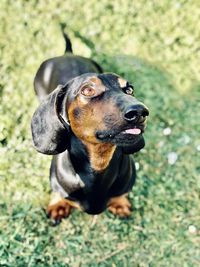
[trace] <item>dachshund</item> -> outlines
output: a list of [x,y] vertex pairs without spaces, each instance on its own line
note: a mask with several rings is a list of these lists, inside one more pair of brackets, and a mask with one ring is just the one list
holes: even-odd
[[135,182],[136,170],[132,154],[142,149],[145,144],[143,135],[149,110],[145,105],[136,99],[133,86],[125,79],[113,73],[104,73],[101,67],[93,60],[79,56],[73,54],[70,40],[65,33],[66,53],[62,56],[49,59],[42,63],[34,78],[34,89],[41,103],[33,115],[31,124],[33,143],[38,152],[53,156],[50,169],[50,181],[52,192],[52,197],[47,209],[48,216],[57,223],[68,216],[73,208],[77,208],[89,214],[99,214],[107,208],[112,213],[121,217],[128,217],[131,213],[131,205],[127,196]]

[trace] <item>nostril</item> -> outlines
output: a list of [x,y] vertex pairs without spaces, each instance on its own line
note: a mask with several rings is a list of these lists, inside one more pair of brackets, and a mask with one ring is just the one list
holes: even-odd
[[131,110],[127,112],[126,112],[124,116],[126,120],[131,121],[135,120],[138,116],[138,111],[136,110]]
[[141,115],[144,117],[149,116],[149,112],[148,109],[144,108],[144,110],[143,110]]

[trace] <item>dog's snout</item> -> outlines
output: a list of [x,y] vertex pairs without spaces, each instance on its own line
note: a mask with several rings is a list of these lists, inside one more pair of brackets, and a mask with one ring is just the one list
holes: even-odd
[[141,116],[144,117],[148,116],[149,115],[149,111],[148,110],[146,106],[145,108],[145,106],[141,104],[137,104],[127,108],[124,114],[124,118],[126,121],[133,122],[138,120]]

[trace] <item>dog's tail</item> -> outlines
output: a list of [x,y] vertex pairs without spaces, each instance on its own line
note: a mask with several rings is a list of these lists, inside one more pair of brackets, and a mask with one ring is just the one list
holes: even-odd
[[65,31],[66,25],[65,23],[60,23],[60,27],[64,38],[65,40],[66,45],[65,52],[66,53],[68,52],[73,53],[72,46],[71,42],[68,36]]

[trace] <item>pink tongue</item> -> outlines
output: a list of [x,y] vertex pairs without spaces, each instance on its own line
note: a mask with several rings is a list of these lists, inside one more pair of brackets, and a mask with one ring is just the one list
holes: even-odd
[[137,128],[135,128],[131,129],[125,130],[125,133],[136,135],[140,134],[141,132],[141,130]]

